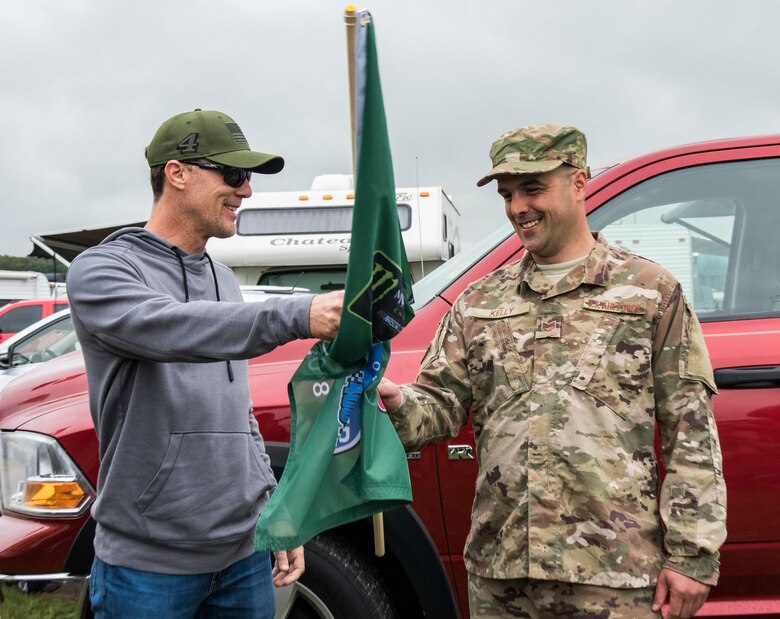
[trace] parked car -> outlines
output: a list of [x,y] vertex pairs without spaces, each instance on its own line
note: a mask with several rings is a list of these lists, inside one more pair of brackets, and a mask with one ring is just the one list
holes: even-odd
[[37,366],[38,364],[79,349],[79,343],[75,333],[68,308],[55,313],[33,324],[0,343],[0,391],[12,380]]
[[[667,266],[680,279],[702,324],[719,391],[713,402],[722,444],[729,503],[728,538],[722,550],[721,579],[699,616],[779,615],[780,611],[780,433],[780,263],[778,183],[780,176],[780,135],[699,143],[649,154],[603,170],[589,182],[587,206],[591,228],[601,230],[612,243],[637,249]],[[469,425],[453,440],[407,455],[415,502],[384,514],[387,554],[379,559],[373,555],[370,518],[324,533],[307,544],[307,570],[301,582],[287,589],[279,605],[279,617],[468,617],[465,568],[462,553],[469,525],[476,470],[473,432]],[[77,602],[92,559],[93,522],[89,515],[99,463],[97,441],[89,414],[83,363],[78,352],[50,361],[10,383],[0,395],[0,448],[2,452],[0,538],[0,581],[5,582],[6,604],[18,590],[46,592],[69,580]],[[520,256],[523,248],[507,226],[455,257],[415,285],[417,316],[394,341],[388,376],[399,383],[411,380],[441,318],[467,283]],[[313,342],[293,342],[250,362],[250,384],[257,417],[277,474],[283,470],[289,445],[290,415],[286,384]],[[34,489],[51,489],[54,500],[36,503]],[[501,210],[501,199],[486,192],[484,208]],[[58,485],[69,491],[57,494]]]
[[23,329],[56,312],[68,307],[67,297],[58,297],[56,298],[47,298],[23,300],[10,303],[0,307],[0,342],[4,341]]

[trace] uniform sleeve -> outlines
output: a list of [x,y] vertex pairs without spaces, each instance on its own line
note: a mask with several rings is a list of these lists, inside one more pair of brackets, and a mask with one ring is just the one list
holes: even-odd
[[420,372],[415,382],[401,387],[404,399],[403,404],[390,416],[400,439],[407,451],[413,451],[434,443],[456,436],[468,420],[468,413],[472,399],[466,359],[466,349],[463,336],[461,304],[457,302],[440,324],[436,334],[423,359]]
[[722,456],[712,408],[712,394],[716,392],[711,366],[699,323],[677,283],[659,319],[654,340],[653,370],[661,454],[666,473],[660,496],[660,515],[665,528],[664,545],[667,556],[666,567],[709,585],[717,584],[719,572],[719,549],[726,537],[726,490],[722,472]]

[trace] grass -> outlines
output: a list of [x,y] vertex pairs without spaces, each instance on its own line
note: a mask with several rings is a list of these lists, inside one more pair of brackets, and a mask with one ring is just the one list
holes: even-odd
[[30,594],[26,593],[13,584],[1,584],[0,589],[0,619],[78,619],[77,604],[80,594],[80,588],[71,584],[65,584],[54,592],[42,595],[34,593]]

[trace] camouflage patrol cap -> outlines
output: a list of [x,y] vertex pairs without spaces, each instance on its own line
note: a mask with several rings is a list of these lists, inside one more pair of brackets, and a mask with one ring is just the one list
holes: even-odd
[[585,135],[576,127],[551,124],[538,124],[512,130],[504,134],[494,141],[490,150],[490,157],[494,168],[476,183],[480,187],[502,174],[516,174],[549,172],[565,164],[587,170],[586,158],[587,148]]
[[257,173],[274,174],[282,170],[285,161],[279,156],[250,150],[247,140],[238,124],[228,115],[218,111],[195,109],[194,111],[178,114],[165,121],[156,132],[145,152],[149,167],[165,164],[169,160],[185,161],[204,158],[223,165],[250,170]]

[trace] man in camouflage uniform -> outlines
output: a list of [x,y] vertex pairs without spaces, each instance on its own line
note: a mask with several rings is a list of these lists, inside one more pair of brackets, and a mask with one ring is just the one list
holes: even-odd
[[[472,617],[657,617],[662,603],[668,601],[672,618],[694,616],[718,578],[720,546],[725,538],[725,495],[719,443],[711,408],[713,377],[700,326],[675,279],[664,267],[607,244],[602,235],[590,232],[584,210],[587,173],[585,136],[573,126],[537,125],[511,131],[494,142],[490,154],[494,168],[478,182],[479,187],[495,179],[508,216],[527,251],[520,261],[503,267],[468,287],[442,321],[415,383],[399,387],[384,379],[379,390],[405,448],[413,450],[457,435],[471,412],[479,464],[471,528],[464,553]],[[666,476],[661,490],[653,441],[657,426]]]

